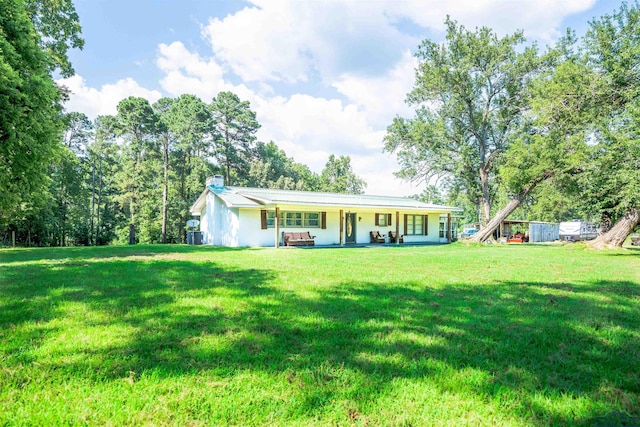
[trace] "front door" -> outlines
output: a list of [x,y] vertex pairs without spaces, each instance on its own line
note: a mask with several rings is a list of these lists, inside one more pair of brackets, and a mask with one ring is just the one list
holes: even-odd
[[356,213],[346,213],[345,218],[345,244],[356,244]]

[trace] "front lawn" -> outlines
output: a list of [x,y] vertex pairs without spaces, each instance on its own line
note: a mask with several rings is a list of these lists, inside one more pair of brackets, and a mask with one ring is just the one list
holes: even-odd
[[466,246],[455,244],[446,246],[313,249],[238,249],[180,246],[20,249],[0,249],[0,425],[382,425],[405,426],[440,425],[640,425],[640,249],[592,252],[579,245]]

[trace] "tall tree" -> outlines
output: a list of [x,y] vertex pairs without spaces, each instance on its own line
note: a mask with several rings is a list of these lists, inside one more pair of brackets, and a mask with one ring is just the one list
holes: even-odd
[[599,90],[594,93],[596,116],[599,130],[596,135],[598,143],[593,145],[593,155],[583,182],[584,198],[591,206],[597,207],[604,219],[616,222],[610,229],[590,244],[595,248],[620,247],[640,221],[640,113],[640,5],[636,2],[629,6],[625,3],[617,10],[591,22],[585,40],[588,59],[598,75]]
[[31,19],[40,37],[40,44],[48,59],[48,68],[50,73],[57,69],[65,77],[70,77],[75,73],[67,54],[68,50],[73,48],[82,49],[84,45],[84,41],[81,36],[81,28],[78,15],[72,0],[26,0]]
[[499,166],[499,177],[503,190],[512,195],[506,205],[477,233],[472,236],[470,240],[480,242],[489,238],[498,226],[528,198],[538,185],[553,177],[561,180],[564,176],[579,173],[584,167],[586,158],[589,127],[585,125],[585,114],[591,101],[590,90],[593,86],[593,74],[585,63],[573,50],[575,40],[572,33],[568,33],[558,47],[548,53],[550,63],[554,65],[535,79],[530,87],[531,99],[531,108],[527,113],[517,136],[512,139]]
[[337,157],[331,154],[320,176],[321,191],[337,193],[362,194],[366,186],[366,182],[357,176],[353,171],[351,165],[351,160],[349,156],[342,156]]
[[246,181],[250,163],[254,155],[255,143],[256,139],[255,134],[260,127],[256,119],[256,113],[250,109],[249,101],[241,101],[238,96],[231,92],[222,92],[215,97],[210,105],[214,128],[213,133],[215,145],[214,156],[225,171],[225,184],[230,186],[233,181],[240,183]]
[[448,17],[445,22],[447,28],[445,44],[424,40],[415,56],[419,59],[414,88],[408,96],[408,103],[417,107],[414,119],[396,118],[388,128],[385,140],[385,150],[397,154],[402,169],[396,174],[405,179],[428,182],[434,176],[445,176],[463,186],[470,199],[480,207],[481,222],[485,223],[490,219],[493,188],[492,174],[497,163],[521,124],[522,113],[528,106],[526,86],[540,68],[541,62],[535,46],[520,48],[525,41],[522,32],[500,38],[486,27],[471,32]]
[[88,159],[90,171],[89,179],[90,197],[90,205],[89,244],[96,245],[108,244],[113,238],[115,231],[115,211],[109,207],[114,204],[111,199],[115,194],[114,177],[118,160],[115,139],[118,122],[116,116],[98,116],[94,121],[94,140],[88,145]]
[[144,169],[144,163],[149,157],[150,153],[155,147],[154,137],[157,129],[157,117],[148,101],[144,98],[134,97],[127,97],[117,105],[118,117],[118,132],[125,142],[122,159],[122,169],[118,179],[121,192],[120,197],[120,202],[122,206],[127,208],[129,216],[128,237],[129,244],[136,244],[136,228],[140,214],[139,210],[141,201],[141,197],[148,182],[145,182]]
[[194,95],[184,94],[173,101],[167,111],[161,115],[161,119],[166,125],[174,144],[174,151],[173,168],[177,176],[177,181],[173,187],[176,194],[170,207],[174,218],[173,227],[176,231],[176,240],[186,242],[185,221],[191,217],[189,211],[190,206],[202,190],[206,177],[214,174],[212,166],[208,159],[210,151],[212,151],[211,142],[212,120],[210,111],[206,103]]
[[259,142],[256,147],[256,159],[251,163],[249,173],[247,185],[262,188],[273,188],[295,190],[303,190],[312,191],[317,189],[317,182],[320,178],[308,169],[305,165],[298,164],[291,158],[289,158],[283,150],[279,148],[275,142],[271,141],[268,143]]
[[[51,73],[58,62],[54,53],[42,46],[57,45],[57,54],[66,54],[65,35],[55,31],[48,31],[52,27],[46,24],[51,21],[58,21],[58,28],[66,29],[77,24],[77,16],[58,17],[56,8],[34,8],[35,1],[27,3],[23,0],[0,0],[0,91],[0,180],[3,184],[0,188],[0,223],[5,223],[33,203],[37,203],[35,196],[45,192],[49,182],[48,166],[62,151],[60,138],[64,123],[60,114],[63,95],[52,79]],[[79,26],[75,35],[79,41]]]
[[162,213],[161,236],[161,243],[167,243],[168,200],[169,186],[169,161],[170,151],[174,143],[173,136],[169,130],[169,125],[166,120],[167,114],[170,110],[174,100],[170,98],[162,98],[156,102],[152,106],[159,119],[157,124],[156,133],[160,141],[162,152],[163,175],[162,180]]
[[86,208],[83,196],[84,191],[84,163],[87,153],[87,147],[92,136],[92,123],[84,113],[72,112],[64,115],[64,120],[66,124],[66,128],[63,134],[63,141],[64,150],[62,155],[53,166],[52,176],[53,180],[52,187],[52,193],[57,201],[56,214],[58,227],[58,242],[60,246],[67,246],[67,236],[70,231],[71,226],[78,228],[87,225],[80,214],[75,217],[76,224],[68,224],[68,218],[70,211],[82,212]]

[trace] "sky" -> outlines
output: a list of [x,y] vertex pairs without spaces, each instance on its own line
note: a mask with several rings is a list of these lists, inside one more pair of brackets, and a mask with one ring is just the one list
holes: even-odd
[[469,29],[486,26],[502,36],[522,29],[528,41],[542,48],[554,44],[568,27],[583,35],[592,19],[614,11],[623,0],[247,0],[75,0],[85,41],[84,49],[69,52],[76,75],[58,81],[72,91],[65,110],[83,112],[92,119],[101,114],[115,114],[117,102],[129,96],[141,96],[153,102],[163,96],[176,97],[184,93],[193,94],[208,103],[221,91],[231,91],[250,103],[261,126],[257,136],[260,141],[274,141],[289,156],[320,174],[331,154],[350,156],[353,171],[368,183],[364,193],[406,196],[420,193],[426,184],[402,181],[393,175],[399,168],[395,155],[383,152],[383,138],[394,117],[411,117],[414,110],[404,102],[414,83],[416,62],[414,54],[423,39],[441,42],[444,38],[444,21],[447,14]]

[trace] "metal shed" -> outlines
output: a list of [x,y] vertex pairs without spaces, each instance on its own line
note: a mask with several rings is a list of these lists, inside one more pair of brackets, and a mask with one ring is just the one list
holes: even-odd
[[535,222],[529,222],[529,242],[543,242],[554,241],[559,240],[559,223]]
[[500,235],[497,238],[506,237],[510,237],[517,232],[521,232],[525,234],[529,237],[529,242],[534,243],[554,241],[559,240],[559,224],[539,221],[513,220],[504,220],[497,231]]

